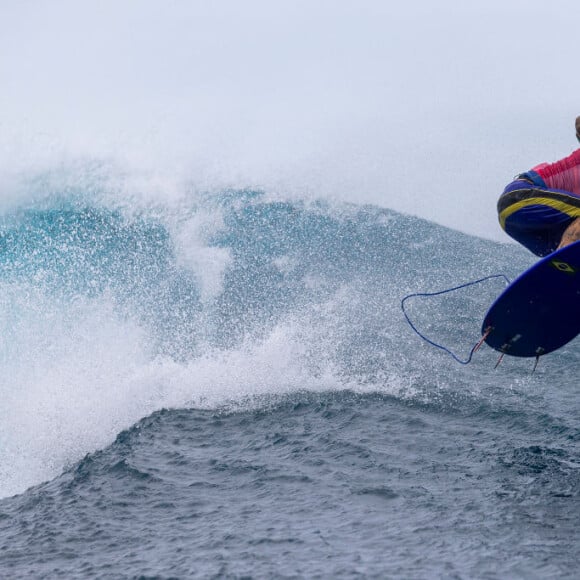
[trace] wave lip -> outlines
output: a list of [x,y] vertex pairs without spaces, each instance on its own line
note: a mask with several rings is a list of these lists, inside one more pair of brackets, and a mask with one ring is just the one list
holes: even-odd
[[[189,205],[142,207],[108,206],[104,197],[91,205],[89,196],[48,198],[3,216],[0,226],[0,248],[3,335],[0,339],[1,391],[4,402],[0,432],[6,444],[1,458],[0,494],[9,495],[55,475],[87,453],[111,443],[117,433],[160,408],[237,406],[250,397],[302,391],[343,390],[375,391],[428,400],[479,396],[486,382],[453,366],[422,345],[409,331],[400,313],[399,301],[406,292],[452,284],[487,270],[515,269],[503,246],[461,234],[419,219],[373,207],[279,200],[256,191],[225,191],[214,195],[198,196]],[[452,344],[464,345],[466,335],[457,324],[457,312],[463,312],[463,323],[477,326],[487,303],[485,297],[474,295],[431,305],[423,311],[425,325],[454,321],[444,338]],[[476,364],[479,372],[485,372],[485,354]]]

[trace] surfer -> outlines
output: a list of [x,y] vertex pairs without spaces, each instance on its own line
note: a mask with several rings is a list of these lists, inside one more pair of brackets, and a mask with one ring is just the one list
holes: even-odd
[[[500,224],[506,233],[538,256],[543,256],[580,239],[580,148],[567,157],[552,164],[543,163],[524,173],[518,175],[505,189],[498,202],[498,212]],[[580,143],[580,116],[575,121],[577,139]]]

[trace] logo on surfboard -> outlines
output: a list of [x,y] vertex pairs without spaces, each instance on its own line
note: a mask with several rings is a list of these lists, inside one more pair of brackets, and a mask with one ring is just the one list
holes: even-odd
[[573,275],[577,273],[577,269],[569,264],[565,262],[557,260],[553,260],[549,263],[556,269],[567,274]]

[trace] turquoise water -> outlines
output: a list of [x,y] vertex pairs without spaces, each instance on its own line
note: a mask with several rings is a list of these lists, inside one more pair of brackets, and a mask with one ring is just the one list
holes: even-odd
[[[496,354],[485,346],[465,368],[419,340],[404,321],[399,300],[410,292],[435,291],[490,274],[517,275],[535,259],[514,245],[487,241],[377,207],[290,200],[250,190],[187,196],[173,207],[111,202],[95,192],[59,191],[5,211],[0,226],[1,303],[0,381],[0,572],[3,577],[384,577],[515,578],[574,577],[576,573],[578,498],[580,491],[580,419],[575,374],[580,358],[577,341],[543,359],[533,375],[531,361],[508,359],[495,371]],[[449,295],[411,302],[410,313],[424,332],[465,356],[477,340],[482,317],[503,284],[493,281]]]

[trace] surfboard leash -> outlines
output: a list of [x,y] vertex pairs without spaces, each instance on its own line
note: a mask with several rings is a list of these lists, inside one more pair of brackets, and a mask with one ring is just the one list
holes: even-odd
[[492,330],[491,326],[485,330],[480,340],[477,341],[471,349],[468,358],[463,360],[450,349],[445,346],[430,339],[421,332],[418,329],[411,320],[405,308],[405,303],[408,299],[416,297],[431,297],[450,293],[461,289],[479,284],[489,280],[501,278],[509,285],[511,281],[503,274],[494,274],[450,288],[435,292],[427,293],[415,293],[405,296],[401,301],[401,308],[407,322],[413,331],[423,340],[429,344],[447,353],[459,364],[466,365],[470,363],[474,354],[479,350]]

